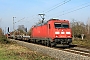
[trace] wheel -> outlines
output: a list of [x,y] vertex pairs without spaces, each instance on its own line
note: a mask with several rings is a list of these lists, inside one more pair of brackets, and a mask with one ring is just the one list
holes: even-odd
[[48,39],[46,44],[49,48],[50,44],[50,41]]
[[34,43],[36,43],[36,39],[34,39]]
[[45,40],[44,43],[45,46],[47,46],[47,40]]
[[56,43],[55,42],[51,42],[50,45],[50,47],[55,47],[56,45]]
[[29,44],[30,43],[30,39],[28,39]]

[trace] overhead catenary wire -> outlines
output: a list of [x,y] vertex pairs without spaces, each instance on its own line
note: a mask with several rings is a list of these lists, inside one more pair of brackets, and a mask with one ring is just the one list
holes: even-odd
[[[48,13],[57,8],[64,5],[65,4],[71,1],[72,0],[64,0],[64,1],[55,5],[49,9],[48,9],[45,11],[43,11],[43,15],[44,14]],[[33,17],[32,21],[34,19]]]
[[[44,11],[44,13],[47,13],[71,1],[71,0],[69,0],[67,1],[65,0],[65,1],[64,0],[62,4],[57,4],[57,5],[53,6],[53,8],[49,9],[50,10]],[[64,13],[58,16],[62,16],[66,14],[85,8],[85,7],[80,7],[81,8],[75,9],[75,10],[71,10],[72,11],[66,12],[66,11],[68,11],[67,9],[66,11],[63,11]],[[87,3],[80,5],[80,6],[87,4]],[[78,6],[79,7],[79,6]],[[87,7],[87,6],[86,6]],[[73,9],[73,8],[72,8]],[[65,12],[66,12],[66,13]]]
[[43,11],[43,13],[47,13],[63,5],[71,1],[72,0],[64,0],[64,1],[55,5],[51,8],[49,10]]
[[25,17],[21,19],[14,23],[16,23],[22,21],[24,18],[25,20]]
[[65,0],[61,2],[57,4],[56,4],[53,6],[49,8],[42,12],[47,12],[47,11],[52,9],[52,8],[57,6],[66,1],[67,0]]
[[[65,11],[57,12],[59,13],[63,13],[73,10],[71,9],[75,9],[85,5],[89,3],[90,3],[90,2],[86,2],[86,3],[80,5],[69,9],[63,10]],[[51,15],[57,14],[57,13],[55,13]]]
[[90,4],[89,4],[87,5],[86,5],[76,9],[70,11],[62,14],[58,16],[57,17],[65,15],[76,11],[79,10],[83,9],[90,6]]

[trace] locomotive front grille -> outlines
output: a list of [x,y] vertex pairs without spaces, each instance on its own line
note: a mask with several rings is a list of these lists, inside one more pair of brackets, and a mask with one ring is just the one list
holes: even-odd
[[54,42],[58,44],[62,44],[66,43],[67,44],[72,42],[72,39],[70,38],[56,38],[55,37]]

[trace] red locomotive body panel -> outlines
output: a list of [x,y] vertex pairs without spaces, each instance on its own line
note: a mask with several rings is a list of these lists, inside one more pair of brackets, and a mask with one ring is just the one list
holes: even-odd
[[31,37],[36,38],[43,38],[48,37],[46,32],[48,32],[48,28],[47,25],[42,25],[44,26],[39,26],[32,28],[32,33]]
[[50,42],[60,43],[59,44],[63,42],[64,43],[71,43],[72,41],[72,35],[69,22],[68,20],[60,20],[56,19],[52,19],[43,24],[36,26],[33,27],[32,30],[31,38],[35,38],[39,39],[37,38],[41,39],[39,38],[46,39],[50,39]]

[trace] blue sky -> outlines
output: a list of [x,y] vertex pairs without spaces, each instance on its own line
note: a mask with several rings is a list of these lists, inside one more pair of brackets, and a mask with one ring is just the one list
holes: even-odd
[[[48,20],[52,18],[66,19],[70,21],[72,21],[72,19],[75,19],[77,21],[81,21],[85,23],[87,22],[88,18],[90,18],[90,6],[87,7],[79,10],[76,9],[78,9],[88,5],[90,5],[90,0],[70,0],[72,1],[68,0],[0,0],[0,27],[4,29],[5,31],[5,26],[7,30],[7,27],[10,27],[10,31],[11,31],[13,30],[13,17],[17,17],[14,19],[15,23],[16,21],[15,25],[15,29],[17,29],[18,25],[23,25],[29,29],[30,29],[30,27],[36,23],[41,18],[37,15],[40,13],[44,13],[45,14],[45,18],[47,18],[44,20]],[[60,6],[59,5],[63,3],[65,2],[63,1],[69,1],[69,2]],[[70,11],[74,11],[74,12],[72,12]],[[71,12],[71,13],[67,13],[69,12]],[[75,11],[73,10],[77,10]],[[49,11],[50,10],[52,11]]]

